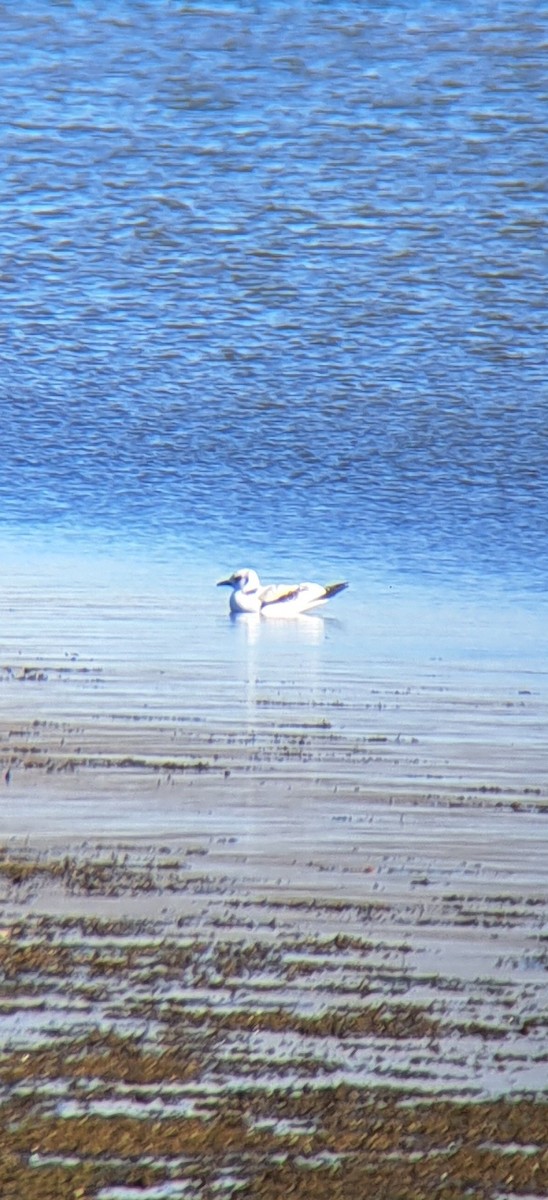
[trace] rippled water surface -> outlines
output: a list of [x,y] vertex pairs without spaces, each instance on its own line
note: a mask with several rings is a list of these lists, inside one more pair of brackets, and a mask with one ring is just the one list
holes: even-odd
[[[0,449],[0,959],[5,985],[0,1009],[6,1178],[10,1195],[162,1196],[233,1195],[372,1195],[512,1195],[541,1188],[546,1007],[546,815],[548,811],[548,500],[541,257],[545,145],[541,141],[541,6],[521,0],[350,2],[339,0],[21,0],[0,5]],[[268,580],[350,581],[322,612],[287,621],[229,616],[227,591],[215,581],[248,564]]]
[[544,586],[547,564],[546,412],[542,394],[542,187],[545,174],[540,83],[543,67],[540,5],[513,0],[441,3],[170,3],[59,3],[38,1],[0,9],[2,198],[0,202],[2,318],[0,385],[3,460],[0,494],[5,525],[105,530],[210,555],[224,570],[248,559],[267,564],[282,556],[352,571],[382,563],[413,574],[472,578],[484,570],[513,579],[520,588]]

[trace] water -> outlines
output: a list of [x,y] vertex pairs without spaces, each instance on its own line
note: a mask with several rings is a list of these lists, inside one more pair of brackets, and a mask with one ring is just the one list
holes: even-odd
[[148,559],[208,560],[215,574],[249,562],[269,574],[281,558],[305,573],[337,574],[472,588],[480,577],[521,596],[544,591],[548,564],[541,197],[545,167],[540,89],[543,68],[541,6],[516,0],[444,4],[256,3],[35,2],[0,11],[2,175],[0,230],[3,323],[0,369],[3,465],[0,498],[4,537],[107,536],[123,557],[130,542]]
[[[476,796],[482,785],[526,799],[546,776],[548,498],[543,370],[541,23],[539,7],[508,0],[496,4],[210,3],[49,3],[0,10],[2,189],[0,227],[3,333],[0,351],[2,632],[3,763],[13,764],[7,829],[77,828],[73,800],[82,792],[78,829],[161,828],[180,823],[179,790],[156,792],[156,778],[113,782],[108,769],[90,804],[86,774],[43,776],[20,766],[36,741],[39,763],[86,753],[90,763],[123,755],[169,761],[172,734],[196,760],[210,756],[212,739],[251,808],[269,791],[269,821],[295,765],[294,797],[341,784],[356,794],[425,796],[437,777],[442,796]],[[349,579],[351,587],[319,616],[280,627],[228,620],[227,595],[213,584],[239,565],[254,565],[265,578]],[[224,812],[224,772],[193,781],[207,808],[211,786]],[[304,738],[302,760],[279,750],[287,726]],[[18,727],[27,736],[28,750],[13,751]]]
[[[3,869],[39,848],[36,876],[1,871],[3,952],[19,939],[26,957],[20,1000],[15,979],[2,1013],[4,1039],[46,1060],[50,1038],[91,1035],[96,1062],[106,1027],[109,1061],[117,1031],[160,1049],[155,1012],[169,1040],[185,1008],[212,1015],[188,1087],[212,1126],[211,1062],[219,1063],[218,1101],[254,1085],[292,1096],[312,1079],[358,1097],[364,1085],[457,1097],[540,1092],[548,754],[548,499],[543,344],[541,74],[544,70],[540,6],[523,0],[379,3],[308,0],[21,0],[0,6],[0,423],[2,458],[0,477],[0,837]],[[269,579],[348,579],[350,586],[320,614],[283,622],[228,617],[228,593],[214,582],[247,564]],[[46,1115],[78,1114],[78,1094],[20,1079]],[[116,926],[127,919],[149,943],[142,961],[131,938],[117,965]],[[392,1002],[409,1014],[395,1040],[375,1019]],[[121,1119],[137,1111],[112,1076],[106,1100]],[[68,848],[79,871],[48,879],[43,850],[61,865]],[[104,1113],[95,1080],[88,1096],[78,1080],[82,1114]],[[144,1117],[174,1116],[151,1092],[138,1097]],[[432,1036],[417,1037],[417,1005],[433,1016]],[[77,969],[55,974],[68,937]],[[312,1013],[323,1023],[305,1040],[297,1023]],[[44,1162],[38,1122],[33,1165]],[[214,952],[233,943],[234,964]],[[191,967],[187,948],[208,953]],[[100,921],[109,945],[101,961]]]

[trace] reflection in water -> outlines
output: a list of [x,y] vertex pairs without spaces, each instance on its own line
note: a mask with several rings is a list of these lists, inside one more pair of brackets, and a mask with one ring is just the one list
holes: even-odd
[[[546,776],[547,614],[513,605],[510,611],[477,599],[432,607],[430,593],[402,589],[392,602],[373,588],[366,594],[373,624],[365,628],[358,605],[361,589],[351,589],[340,601],[344,620],[314,614],[279,623],[245,615],[234,619],[219,614],[219,596],[211,585],[211,563],[204,573],[204,586],[186,584],[181,604],[180,568],[166,573],[150,563],[148,582],[132,593],[118,561],[116,586],[106,586],[107,561],[31,554],[28,543],[19,559],[3,544],[0,556],[5,568],[0,681],[0,722],[6,738],[5,763],[14,765],[10,796],[27,794],[29,778],[12,732],[26,728],[32,747],[56,738],[59,763],[68,762],[64,739],[69,732],[76,762],[154,762],[145,772],[145,784],[155,794],[144,810],[130,783],[125,803],[141,827],[158,828],[168,811],[179,821],[181,800],[168,784],[157,785],[159,764],[181,764],[180,784],[185,805],[211,786],[223,807],[226,773],[242,804],[278,802],[266,785],[292,788],[292,804],[300,804],[319,791],[352,790],[352,795],[421,797],[443,787],[459,797],[504,789],[512,796],[544,796]],[[116,791],[108,791],[103,799],[112,827],[122,820]],[[187,769],[189,762],[209,764],[201,783]],[[76,771],[70,788],[88,790],[87,775]],[[247,831],[260,817],[246,808],[244,823]],[[65,818],[54,806],[48,820]],[[57,773],[46,779],[54,789]]]
[[269,639],[271,644],[275,644],[277,639],[286,646],[292,638],[301,642],[316,643],[321,642],[325,636],[324,618],[316,614],[300,614],[294,618],[277,620],[273,618],[265,618],[258,613],[240,614],[230,613],[229,620],[244,631],[247,644],[255,644],[260,638]]
[[[295,657],[301,647],[319,647],[325,638],[325,620],[317,614],[303,614],[291,619],[277,620],[265,618],[258,614],[230,614],[229,621],[246,648],[245,669],[245,695],[246,721],[249,732],[253,734],[257,726],[258,712],[258,685],[263,682],[264,671],[272,677],[272,665],[287,667],[288,663],[294,663]],[[316,702],[322,673],[320,654],[308,653],[304,656],[299,656],[300,684],[310,703]]]

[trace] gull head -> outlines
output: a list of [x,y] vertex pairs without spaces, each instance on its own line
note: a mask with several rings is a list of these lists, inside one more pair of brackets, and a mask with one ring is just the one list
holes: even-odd
[[246,593],[250,593],[258,591],[260,587],[260,582],[259,577],[255,570],[248,568],[240,568],[232,574],[229,578],[218,581],[217,586],[230,586],[236,591],[240,591]]

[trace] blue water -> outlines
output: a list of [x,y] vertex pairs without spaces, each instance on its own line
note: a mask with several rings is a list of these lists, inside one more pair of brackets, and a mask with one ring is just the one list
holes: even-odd
[[412,581],[471,586],[486,578],[521,595],[545,589],[548,566],[548,510],[543,283],[542,19],[540,5],[517,0],[441,3],[195,2],[32,2],[0,10],[2,196],[0,202],[1,297],[0,400],[2,443],[0,501],[3,535],[106,537],[120,547],[140,545],[143,555],[210,561],[219,574],[249,562],[272,575],[279,560],[330,577],[391,573]]

